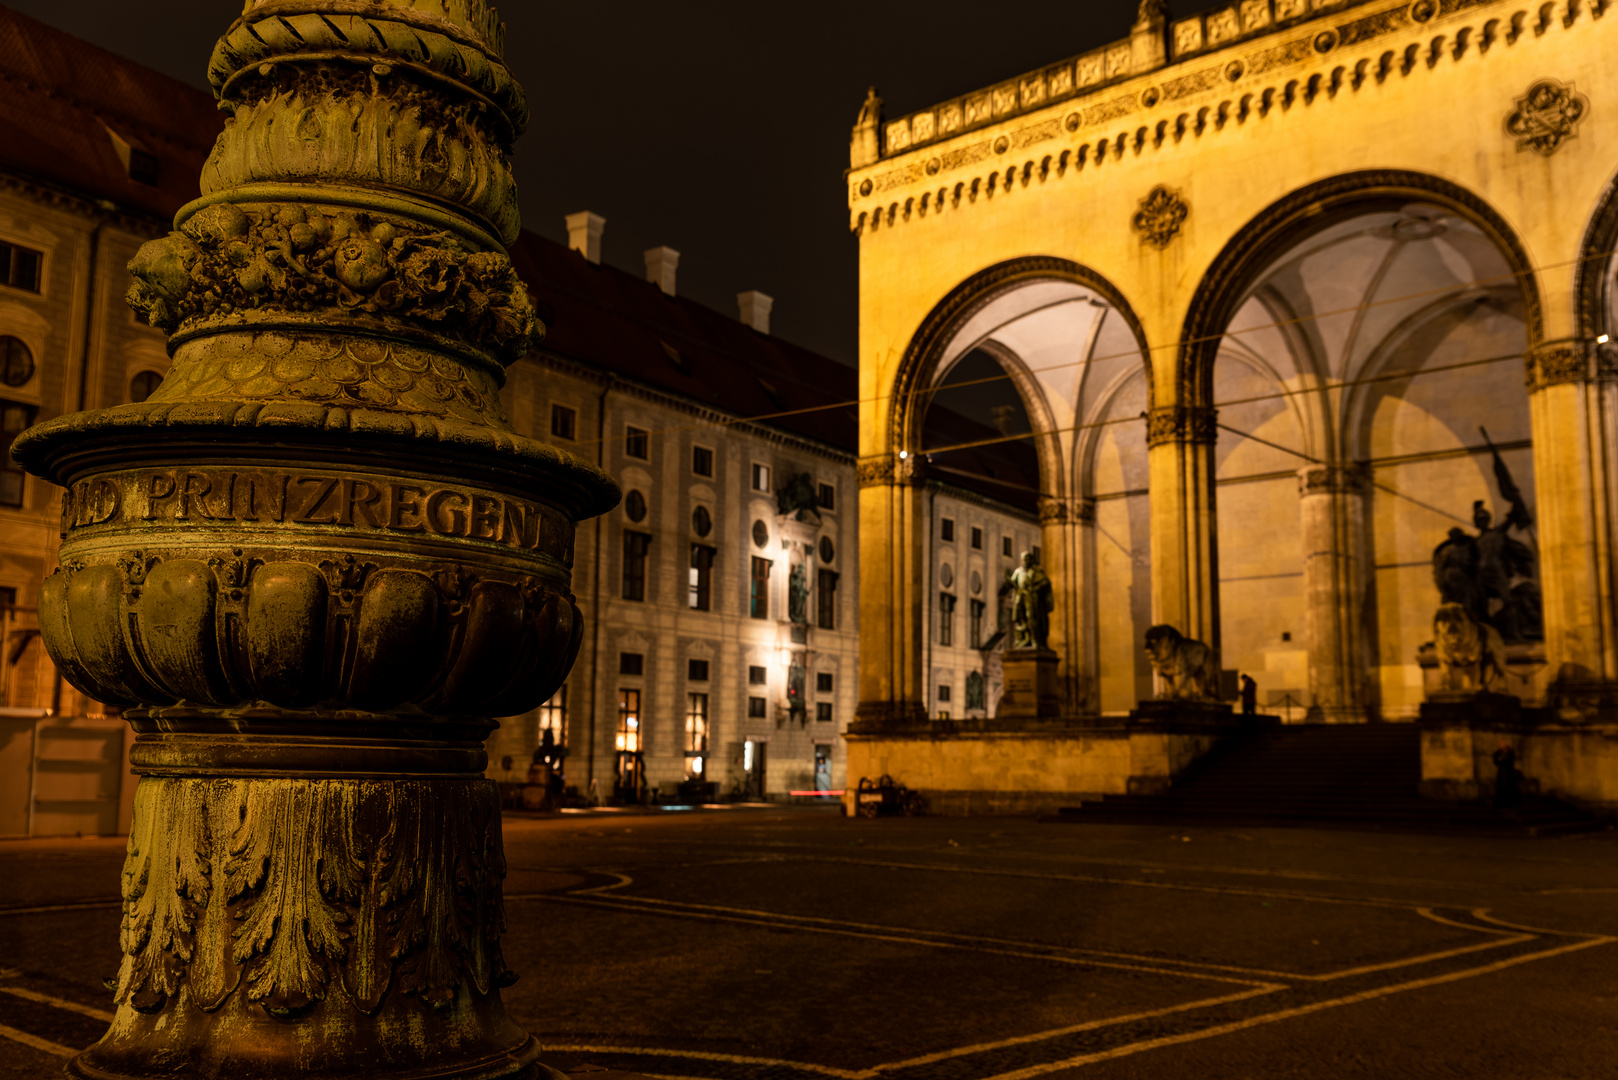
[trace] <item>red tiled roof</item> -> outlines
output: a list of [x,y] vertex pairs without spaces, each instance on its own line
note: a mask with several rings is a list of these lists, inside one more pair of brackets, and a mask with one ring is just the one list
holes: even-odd
[[823,442],[851,454],[857,452],[856,370],[767,334],[684,297],[665,295],[656,285],[611,266],[589,263],[578,252],[526,231],[512,250],[515,264],[545,316],[548,328],[543,350],[638,381],[742,418],[758,417],[763,424]]
[[[92,198],[109,200],[126,210],[166,219],[198,194],[198,176],[224,119],[208,94],[4,7],[0,7],[0,168],[59,186]],[[108,130],[156,158],[155,186],[131,179]]]

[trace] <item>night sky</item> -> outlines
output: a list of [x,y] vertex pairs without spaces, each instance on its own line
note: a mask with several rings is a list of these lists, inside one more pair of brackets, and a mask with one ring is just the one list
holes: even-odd
[[[847,139],[868,85],[876,84],[894,117],[1127,36],[1137,0],[1026,0],[1010,6],[942,0],[924,4],[703,0],[699,4],[613,0],[566,3],[509,0],[499,6],[508,26],[506,59],[527,91],[534,118],[515,155],[525,227],[564,242],[563,214],[587,208],[605,216],[604,261],[642,275],[644,249],[664,243],[680,251],[679,292],[734,317],[736,292],[757,288],[776,298],[772,331],[848,364],[856,363],[857,241],[849,232],[841,173],[847,166]],[[213,43],[241,8],[234,0],[7,0],[10,7],[199,87]]]

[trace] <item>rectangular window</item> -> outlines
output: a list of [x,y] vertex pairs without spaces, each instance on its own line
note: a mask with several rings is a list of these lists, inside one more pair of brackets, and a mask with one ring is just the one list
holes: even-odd
[[819,483],[818,488],[818,501],[820,508],[827,510],[836,510],[836,496],[835,487],[828,483]]
[[827,672],[819,672],[816,676],[816,689],[817,693],[829,693],[833,692],[834,684],[834,674]]
[[769,577],[773,561],[754,556],[751,560],[749,611],[750,617],[757,619],[767,619],[769,612]]
[[986,602],[977,600],[970,600],[970,627],[971,647],[975,649],[982,649],[984,640],[984,624],[986,608]]
[[643,460],[649,460],[649,433],[644,429],[632,426],[626,426],[625,445],[625,452],[626,456]]
[[545,732],[550,731],[555,745],[566,746],[567,722],[567,687],[564,683],[550,699],[539,707],[538,717],[541,740]]
[[645,601],[646,565],[652,535],[626,530],[623,536],[623,554],[622,597],[627,600]]
[[753,696],[748,698],[748,718],[767,718],[767,702],[765,698]]
[[766,667],[759,665],[751,665],[748,669],[748,677],[749,685],[767,685],[767,671]]
[[950,594],[940,594],[940,609],[939,644],[946,647],[953,646],[953,614],[955,607],[956,597]]
[[689,571],[689,606],[692,610],[707,611],[711,610],[711,573],[716,551],[714,547],[694,543],[691,547],[691,563]]
[[714,452],[711,448],[700,446],[692,446],[692,473],[698,476],[709,477],[714,476]]
[[36,293],[41,291],[40,271],[43,253],[35,250],[0,242],[0,283],[13,287]]
[[833,705],[829,702],[819,702],[816,706],[816,718],[817,722],[833,722]]
[[953,519],[945,518],[941,520],[941,528],[940,532],[941,540],[945,542],[953,542],[955,537],[955,523]]
[[1013,541],[1011,536],[1002,536],[1002,555],[1009,558],[1013,556]]
[[551,433],[553,437],[569,440],[576,440],[576,411],[572,408],[558,404],[553,404],[551,412]]
[[941,703],[949,703],[951,700],[951,687],[948,685],[939,685],[937,689],[937,700]]
[[751,482],[753,491],[770,493],[770,467],[764,464],[754,463],[751,468]]
[[33,424],[37,410],[35,406],[0,400],[0,505],[22,507],[24,497],[24,472],[11,455],[12,444],[20,433]]
[[690,779],[700,779],[704,772],[704,761],[708,748],[708,695],[704,693],[689,693],[688,698],[688,707],[685,720],[685,742],[686,776]]
[[971,527],[971,548],[981,550],[984,544],[984,537],[983,530],[979,527]]
[[621,689],[619,693],[619,716],[615,744],[619,752],[639,752],[642,748],[640,717],[640,691],[633,689]]
[[619,674],[625,675],[640,676],[644,671],[644,655],[640,653],[620,652]]
[[693,681],[709,681],[709,661],[701,659],[688,659],[688,680]]
[[831,630],[836,628],[836,593],[839,576],[837,572],[821,569],[817,573],[817,624],[819,628]]

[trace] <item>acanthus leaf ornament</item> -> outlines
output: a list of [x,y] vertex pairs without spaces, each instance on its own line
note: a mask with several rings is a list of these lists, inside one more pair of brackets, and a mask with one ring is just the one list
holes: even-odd
[[1178,192],[1159,185],[1153,189],[1142,201],[1132,220],[1132,227],[1141,237],[1143,243],[1161,249],[1165,248],[1180,232],[1189,214],[1189,206]]
[[1565,141],[1575,137],[1577,126],[1589,109],[1588,98],[1577,92],[1572,82],[1564,84],[1553,78],[1545,78],[1531,85],[1525,95],[1516,99],[1514,111],[1505,120],[1505,131],[1517,139],[1516,148],[1519,152],[1530,150],[1547,157],[1555,153]]

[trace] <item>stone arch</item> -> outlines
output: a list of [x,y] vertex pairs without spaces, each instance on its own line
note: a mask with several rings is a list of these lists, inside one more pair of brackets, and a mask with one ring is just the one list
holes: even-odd
[[[925,410],[923,396],[935,383],[943,354],[957,331],[972,315],[1016,287],[1042,280],[1065,280],[1095,291],[1126,320],[1145,358],[1149,357],[1144,329],[1130,304],[1110,282],[1090,269],[1069,260],[1048,256],[1032,256],[1009,260],[981,271],[957,286],[928,313],[912,337],[894,377],[887,419],[888,453],[920,452]],[[1023,382],[1017,385],[1032,418],[1037,413]],[[1061,476],[1059,454],[1052,461]],[[1046,465],[1045,449],[1041,449],[1041,468]],[[1019,376],[1008,367],[1008,372],[1015,382]],[[1146,368],[1149,387],[1151,375],[1148,361]],[[1026,387],[1034,388],[1031,376]],[[1042,402],[1039,407],[1049,414]]]
[[1063,498],[1068,489],[1056,421],[1045,395],[1033,373],[1015,352],[992,340],[986,340],[975,347],[990,355],[1006,372],[1023,402],[1033,426],[1040,473],[1041,498]]
[[1214,365],[1226,327],[1241,300],[1267,266],[1305,236],[1341,218],[1356,215],[1377,202],[1415,199],[1433,203],[1472,221],[1502,252],[1521,289],[1530,350],[1542,341],[1544,321],[1538,281],[1525,247],[1503,217],[1481,198],[1466,188],[1430,174],[1399,170],[1367,170],[1330,177],[1294,191],[1266,208],[1240,229],[1211,262],[1192,297],[1182,329],[1173,401],[1158,401],[1154,393],[1154,407],[1173,404],[1212,407]]
[[1582,239],[1574,272],[1574,292],[1576,303],[1577,337],[1588,340],[1612,331],[1608,291],[1611,283],[1611,270],[1618,247],[1618,174],[1608,183],[1592,214]]

